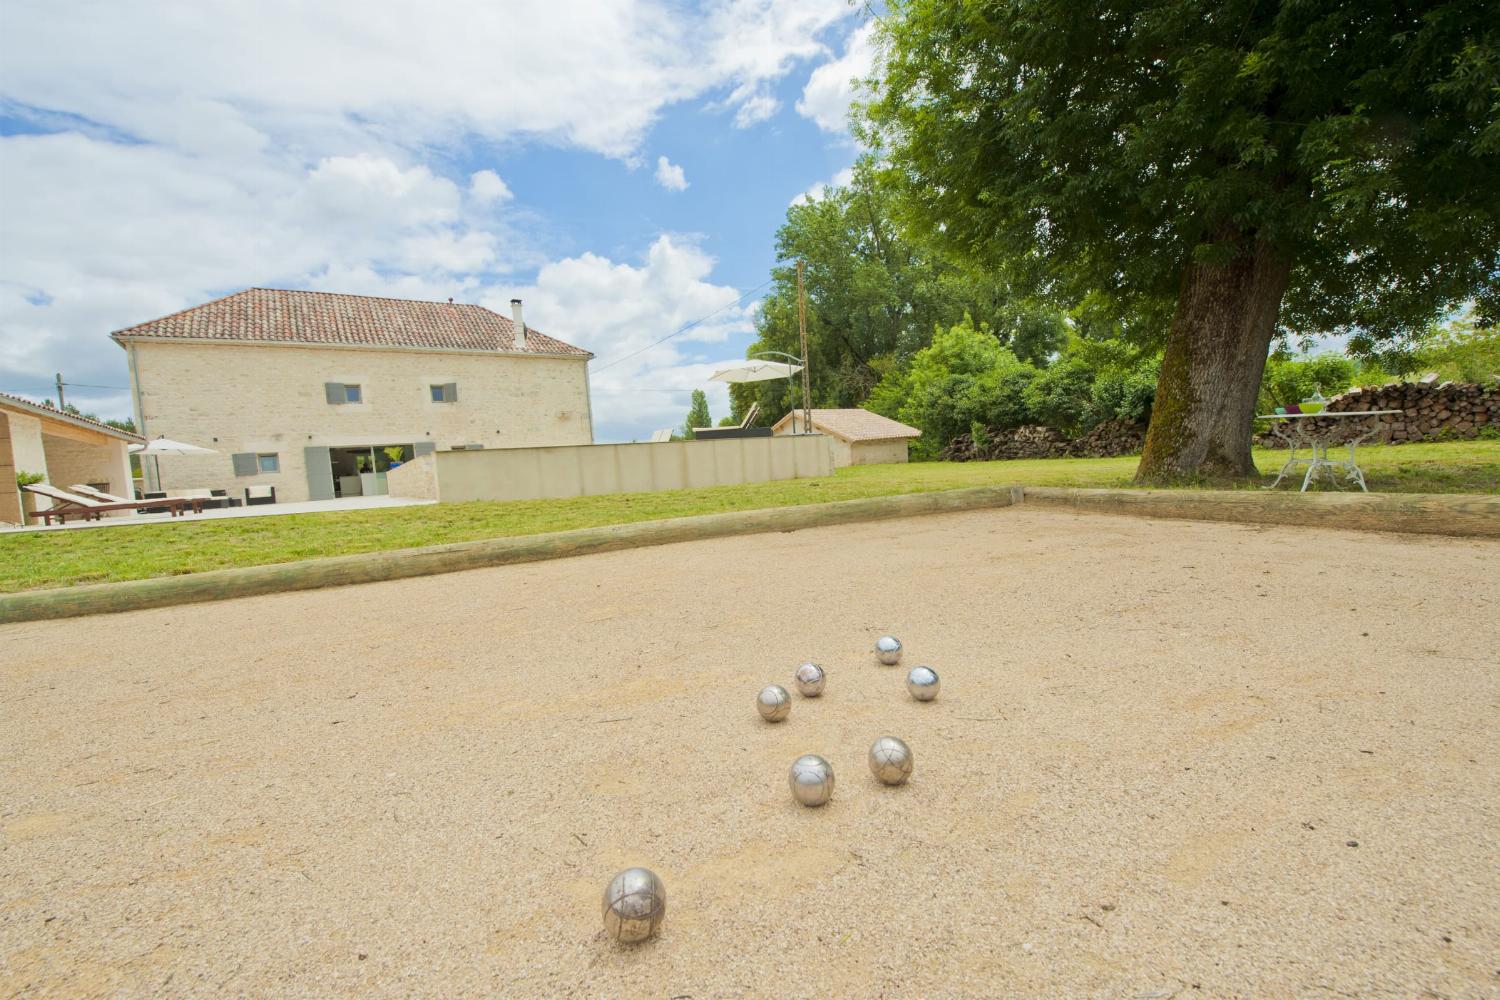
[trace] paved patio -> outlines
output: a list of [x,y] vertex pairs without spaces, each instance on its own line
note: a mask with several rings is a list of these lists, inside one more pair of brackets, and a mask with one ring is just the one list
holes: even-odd
[[172,518],[166,511],[143,514],[107,515],[99,521],[71,521],[64,525],[13,527],[0,527],[0,532],[80,530],[146,524],[175,523],[189,523],[209,519],[273,516],[291,514],[389,508],[431,504],[436,501],[385,496],[353,497],[332,500],[293,502],[205,510],[200,514],[187,514],[180,518]]

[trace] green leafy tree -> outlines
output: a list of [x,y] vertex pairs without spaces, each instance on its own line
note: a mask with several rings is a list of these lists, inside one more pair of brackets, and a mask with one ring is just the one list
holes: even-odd
[[1087,303],[1094,323],[1112,322],[1128,335],[1166,342],[1139,480],[1252,477],[1252,416],[1270,344],[1277,331],[1352,333],[1357,347],[1391,339],[1474,297],[1486,321],[1500,312],[1500,184],[1494,183],[1500,144],[1500,20],[1489,0],[1397,4],[1388,0],[1237,0],[1207,4],[1182,0],[991,0],[892,0],[882,30],[886,53],[861,132],[887,156],[908,224],[955,259],[1073,308]]
[[934,336],[931,344],[914,354],[909,364],[890,370],[870,395],[869,409],[919,428],[924,434],[913,445],[913,454],[920,458],[932,458],[957,435],[990,426],[1013,427],[1030,421],[1025,392],[1037,373],[1034,367],[1018,358],[986,329],[976,327],[968,319]]
[[[132,418],[114,419],[102,419],[95,414],[83,412],[73,404],[65,403],[61,409],[62,412],[85,419],[90,420],[131,433],[137,432]],[[43,405],[53,409],[57,408],[50,397],[43,400]]]
[[[793,205],[777,235],[774,287],[763,301],[757,319],[758,338],[747,353],[775,351],[801,357],[795,260],[804,260],[813,404],[822,407],[859,407],[892,364],[902,362],[931,341],[934,330],[960,322],[966,313],[987,326],[991,336],[1023,358],[1042,359],[1056,349],[1067,331],[1059,309],[1014,297],[1005,282],[979,271],[952,264],[902,235],[893,215],[895,205],[888,183],[870,162],[860,162],[849,185],[825,188],[821,198]],[[772,424],[796,404],[801,381],[771,380],[730,386],[734,415],[739,419],[755,400],[761,404],[760,423]]]
[[1307,358],[1297,358],[1282,354],[1274,354],[1267,360],[1257,407],[1261,413],[1269,413],[1276,408],[1299,403],[1317,393],[1330,397],[1344,391],[1353,385],[1360,369],[1355,360],[1338,353],[1325,353]]
[[1500,325],[1480,326],[1472,310],[1467,311],[1447,322],[1432,328],[1415,353],[1412,365],[1401,373],[1435,371],[1442,377],[1464,382],[1485,382],[1500,376]]
[[681,438],[689,440],[695,439],[695,429],[712,427],[713,425],[705,392],[700,389],[692,389],[690,408],[685,422],[681,430]]

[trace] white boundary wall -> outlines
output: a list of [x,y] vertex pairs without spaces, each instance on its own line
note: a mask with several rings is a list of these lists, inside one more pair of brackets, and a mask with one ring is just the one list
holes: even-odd
[[459,502],[474,500],[525,500],[708,487],[833,475],[834,467],[831,439],[824,434],[656,443],[444,451],[410,461],[389,473],[388,484],[391,495]]

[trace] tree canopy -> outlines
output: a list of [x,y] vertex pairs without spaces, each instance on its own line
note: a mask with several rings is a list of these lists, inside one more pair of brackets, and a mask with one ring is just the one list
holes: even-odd
[[712,420],[705,392],[700,389],[694,389],[691,394],[689,411],[679,436],[690,441],[695,438],[695,429],[713,427]]
[[[777,235],[778,266],[773,269],[774,287],[763,301],[757,322],[758,338],[747,353],[777,351],[801,357],[795,260],[804,259],[813,403],[819,407],[859,406],[887,371],[930,342],[935,330],[959,322],[966,313],[985,324],[1000,344],[1029,359],[1043,359],[1062,342],[1066,329],[1058,309],[1017,299],[1003,283],[976,270],[950,263],[901,233],[893,218],[892,195],[870,162],[860,162],[849,185],[825,187],[821,197],[792,205]],[[771,423],[789,410],[797,397],[784,380],[732,385],[735,416],[741,416],[753,400],[761,402],[761,423]]]
[[1399,335],[1472,298],[1486,325],[1500,314],[1500,19],[1486,0],[1427,3],[1237,0],[1208,4],[1178,0],[975,0],[893,0],[882,27],[886,54],[861,132],[889,163],[885,183],[899,194],[904,225],[966,268],[984,269],[1010,286],[1069,308],[1085,305],[1132,336],[1167,342],[1143,472],[1245,474],[1249,461],[1250,416],[1271,338],[1278,331],[1351,333],[1358,347]]

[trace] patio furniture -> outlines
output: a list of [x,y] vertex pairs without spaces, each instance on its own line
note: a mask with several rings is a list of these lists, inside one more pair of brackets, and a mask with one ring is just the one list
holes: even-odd
[[139,502],[114,495],[86,484],[73,484],[68,489],[74,494],[104,503],[135,504]]
[[272,504],[276,503],[275,486],[251,486],[245,488],[245,506]]
[[[85,484],[74,484],[68,488],[77,495],[104,503],[133,504],[137,513],[145,513],[149,512],[147,507],[141,505],[140,502],[131,500],[108,493],[101,489]],[[157,499],[165,499],[164,493]],[[151,498],[148,493],[147,499]]]
[[706,440],[751,437],[768,437],[773,435],[773,429],[752,427],[752,423],[759,413],[759,403],[755,401],[747,411],[741,423],[736,426],[705,428],[692,428],[696,440]]
[[[1357,484],[1362,491],[1368,492],[1363,470],[1356,464],[1355,448],[1379,429],[1379,422],[1372,421],[1369,427],[1346,441],[1332,442],[1336,432],[1336,422],[1341,419],[1373,417],[1404,412],[1399,410],[1375,410],[1371,411],[1352,411],[1257,415],[1255,419],[1271,421],[1270,431],[1288,445],[1289,455],[1273,484],[1262,488],[1273,489],[1300,464],[1308,466],[1299,492],[1305,492],[1315,477],[1326,476],[1330,486],[1340,489],[1336,472],[1342,471],[1345,479]],[[1348,459],[1329,459],[1328,450],[1330,443],[1347,444]],[[1306,446],[1310,451],[1310,458],[1298,457],[1298,449]],[[1308,423],[1322,420],[1333,420],[1332,424]]]
[[102,514],[122,510],[167,510],[173,518],[179,516],[190,506],[195,513],[201,512],[203,500],[188,498],[177,498],[143,501],[105,502],[65,491],[44,483],[22,486],[24,490],[49,499],[54,503],[53,507],[33,512],[32,517],[42,519],[45,525],[50,525],[54,517],[64,525],[69,517],[87,520],[102,520]]

